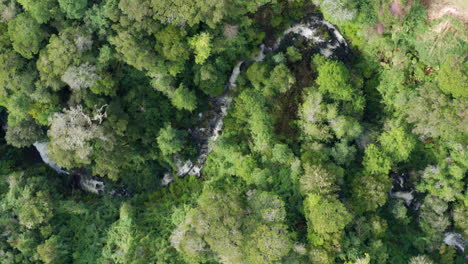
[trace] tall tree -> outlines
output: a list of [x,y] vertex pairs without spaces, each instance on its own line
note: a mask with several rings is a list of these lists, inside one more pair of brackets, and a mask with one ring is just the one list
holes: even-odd
[[16,17],[8,23],[8,33],[12,42],[14,50],[21,54],[24,58],[30,59],[39,52],[40,46],[46,35],[45,31],[42,30],[41,26],[37,23],[35,19],[28,15],[28,13],[22,13]]

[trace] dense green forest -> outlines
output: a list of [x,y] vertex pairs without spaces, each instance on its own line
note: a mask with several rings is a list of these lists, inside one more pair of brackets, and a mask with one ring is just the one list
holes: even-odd
[[358,264],[382,263],[407,264],[463,264],[468,258],[464,251],[468,240],[468,196],[467,183],[468,153],[468,4],[461,0],[21,0],[0,0],[0,211],[0,263],[93,264],[201,263],[250,264],[284,263],[288,264],[327,263]]

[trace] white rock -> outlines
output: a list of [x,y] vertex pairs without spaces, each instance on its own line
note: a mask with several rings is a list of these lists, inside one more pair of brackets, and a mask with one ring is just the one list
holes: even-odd
[[463,237],[463,236],[457,233],[451,232],[447,232],[446,234],[445,232],[444,243],[448,245],[453,246],[464,252],[464,248],[466,247],[466,242]]
[[396,192],[391,192],[391,196],[399,199],[403,199],[405,204],[405,205],[409,206],[414,198],[413,191],[407,192],[403,192],[400,191]]
[[68,172],[64,170],[59,166],[52,160],[50,158],[48,155],[47,151],[47,147],[49,143],[50,142],[37,142],[33,144],[33,145],[39,153],[43,162],[50,166],[52,168],[59,173],[69,174]]

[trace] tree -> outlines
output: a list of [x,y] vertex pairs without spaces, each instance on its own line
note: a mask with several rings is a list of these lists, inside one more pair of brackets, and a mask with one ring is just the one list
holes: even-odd
[[447,59],[440,69],[437,76],[437,80],[440,88],[445,94],[450,94],[456,97],[468,97],[468,62],[460,62],[459,60],[455,60]]
[[87,62],[78,66],[70,66],[62,76],[62,81],[68,84],[72,90],[79,90],[91,87],[99,80],[101,79],[97,72],[97,67]]
[[362,132],[362,128],[358,121],[351,117],[347,116],[337,116],[339,117],[333,119],[329,122],[332,129],[338,139],[339,139],[351,140],[357,138],[361,133]]
[[22,6],[25,10],[29,12],[34,19],[40,24],[46,23],[52,18],[59,14],[59,7],[56,0],[17,0]]
[[8,109],[8,122],[10,126],[14,126],[23,120],[27,120],[31,119],[31,108],[34,100],[31,97],[34,91],[34,81],[37,76],[37,74],[32,67],[33,65],[29,63],[17,53],[11,50],[0,54],[0,105]]
[[388,197],[388,193],[392,187],[392,183],[391,179],[388,175],[392,164],[390,159],[374,144],[371,144],[366,148],[363,160],[364,171],[353,178],[352,185],[352,200],[357,211],[361,213],[367,211],[373,211],[386,203]]
[[307,218],[310,224],[310,228],[314,233],[322,234],[338,232],[342,231],[347,224],[351,222],[351,215],[347,211],[343,204],[339,201],[335,199],[328,199],[323,196],[315,194],[311,194],[306,197],[305,204],[305,209]]
[[50,194],[45,185],[45,179],[41,177],[31,177],[29,171],[27,172],[16,172],[8,176],[9,190],[5,197],[6,208],[9,209],[16,215],[20,225],[30,230],[37,228],[37,227],[45,224],[53,217],[54,211],[54,203]]
[[302,194],[306,195],[310,193],[315,194],[319,194],[325,196],[333,195],[338,189],[336,182],[336,176],[326,169],[320,165],[304,164],[304,173],[300,179],[300,189]]
[[172,128],[169,123],[168,125],[161,129],[157,138],[158,145],[163,155],[169,155],[174,154],[181,151],[184,147],[187,135],[187,132],[179,130]]
[[206,60],[211,54],[212,45],[211,43],[212,37],[209,33],[205,32],[203,32],[193,37],[189,40],[189,44],[194,51],[196,56],[194,61],[198,64],[203,64]]
[[249,208],[254,216],[256,216],[256,220],[252,220],[253,223],[263,221],[268,222],[281,223],[285,220],[286,216],[285,205],[284,201],[276,195],[268,192],[262,191],[254,191],[252,195],[248,197],[248,200],[247,200]]
[[172,103],[176,108],[180,109],[184,109],[190,111],[190,112],[196,109],[197,103],[197,98],[194,91],[187,88],[181,84],[174,92],[171,99]]
[[307,221],[308,229],[308,238],[311,244],[315,246],[322,245],[327,241],[333,241],[333,243],[339,243],[344,229],[352,220],[352,216],[341,202],[335,198],[327,198],[324,196],[317,194],[308,194],[304,202],[304,210]]
[[18,148],[26,147],[31,145],[34,143],[39,141],[43,139],[45,135],[41,128],[36,123],[34,120],[22,120],[17,124],[13,126],[8,126],[6,133],[5,138],[8,143],[9,144]]
[[341,24],[354,19],[357,13],[357,10],[353,9],[351,5],[353,1],[345,0],[320,0],[320,7],[326,19],[335,23]]
[[466,141],[467,136],[467,131],[463,124],[467,123],[464,113],[466,102],[461,98],[452,98],[442,93],[437,88],[434,83],[427,83],[417,88],[417,94],[411,94],[406,104],[401,108],[407,116],[407,121],[414,124],[413,132],[420,135],[425,138],[432,137],[442,137],[443,139],[455,141],[460,143]]
[[456,228],[461,231],[465,238],[468,234],[468,208],[462,203],[464,202],[459,202],[454,205],[453,213],[453,217],[455,228]]
[[128,203],[124,203],[120,209],[120,217],[118,221],[111,225],[107,234],[107,241],[106,245],[103,249],[102,256],[104,263],[118,263],[118,264],[131,262],[132,258],[132,246],[134,242],[135,229],[136,229],[134,222],[134,208]]
[[277,162],[283,164],[290,164],[294,159],[294,154],[289,147],[285,144],[275,144],[272,151],[272,161]]
[[[273,69],[267,82],[267,87],[264,92],[265,95],[274,95],[280,93],[284,93],[288,91],[292,87],[296,80],[294,76],[285,64],[279,64]],[[266,90],[271,91],[266,93]]]
[[223,93],[226,89],[225,85],[226,77],[224,73],[220,69],[218,63],[212,63],[209,61],[201,65],[195,65],[194,68],[195,74],[194,81],[198,88],[206,94],[210,96],[217,96]]
[[101,94],[109,96],[115,96],[116,94],[116,81],[109,76],[105,76],[104,78],[100,78],[95,81],[94,84],[89,87],[91,91],[95,94]]
[[233,191],[222,193],[218,190],[205,190],[198,200],[198,208],[192,210],[188,212],[184,222],[174,231],[171,237],[171,244],[178,250],[194,261],[206,258],[202,253],[207,251],[207,245],[212,252],[218,253],[221,262],[236,263],[241,263],[244,257],[242,253],[241,248],[243,238],[241,226],[241,219],[243,212],[242,205],[237,193]]
[[37,251],[41,260],[46,264],[59,264],[65,262],[69,259],[70,254],[66,248],[64,242],[56,235],[54,235],[48,239],[42,244],[37,247]]
[[7,1],[9,0],[4,0],[0,2],[0,22],[6,23],[11,20],[15,17],[18,11],[18,9],[16,5],[16,2],[13,0]]
[[66,31],[62,31],[59,36],[56,35],[52,35],[47,46],[41,50],[37,64],[37,68],[40,73],[40,79],[45,85],[57,90],[58,90],[65,85],[61,80],[61,78],[68,68],[73,65],[78,66],[81,59],[80,55],[80,51],[75,43],[75,37],[79,34],[73,34],[70,29]]
[[301,118],[302,129],[304,133],[314,139],[321,140],[325,140],[331,137],[330,132],[330,127],[324,124],[327,120],[335,118],[337,116],[337,112],[336,105],[329,105],[325,104],[323,96],[320,92],[309,89],[304,96],[304,103],[300,106],[299,111],[299,115]]
[[248,240],[248,249],[249,254],[247,260],[251,263],[265,264],[272,263],[276,261],[280,261],[282,258],[288,254],[292,247],[292,242],[289,236],[286,225],[262,225],[258,226],[254,232]]
[[352,163],[355,159],[357,151],[355,145],[348,145],[347,141],[339,141],[341,142],[335,143],[335,144],[331,150],[330,154],[338,165],[344,165],[346,166]]
[[93,151],[92,144],[94,140],[107,140],[102,125],[100,125],[105,114],[99,110],[95,116],[90,116],[86,114],[81,106],[64,109],[62,113],[57,113],[53,116],[48,134],[51,140],[49,147],[49,155],[61,166],[67,168],[72,168],[80,165],[91,163],[90,157]]
[[87,7],[88,1],[86,0],[58,0],[60,7],[67,17],[71,19],[79,19],[83,17],[85,13]]
[[427,234],[426,246],[430,248],[434,248],[440,245],[442,241],[443,237],[443,232],[448,228],[450,224],[450,220],[447,214],[448,207],[448,203],[434,196],[429,195],[425,198],[422,206],[421,207],[419,216],[420,216],[419,226],[421,227],[421,230]]
[[298,61],[302,60],[302,56],[301,52],[296,49],[295,47],[291,46],[292,47],[288,47],[287,50],[286,54],[288,58],[289,61],[295,63],[293,62],[298,62]]
[[129,31],[119,31],[116,36],[109,37],[109,42],[114,45],[117,52],[123,55],[124,61],[130,65],[135,67],[135,69],[158,72],[155,71],[156,67],[157,58],[151,43],[146,38],[144,39],[138,38],[133,34]]
[[14,50],[21,54],[24,58],[30,59],[36,54],[38,53],[41,45],[41,43],[44,39],[46,34],[41,28],[41,26],[31,17],[26,13],[22,13],[16,17],[8,23],[8,33],[13,45]]
[[[420,182],[417,186],[417,190],[421,192],[427,192],[432,195],[436,196],[448,202],[453,201],[458,197],[461,197],[465,186],[463,179],[466,172],[466,168],[455,163],[451,164],[443,163],[438,166],[428,165],[422,173]],[[450,166],[450,168],[446,166]],[[455,172],[457,173],[450,173]]]
[[259,62],[255,62],[246,70],[246,75],[248,79],[251,83],[255,89],[262,91],[262,89],[268,79],[268,72],[272,70],[271,69],[267,64]]
[[327,60],[322,64],[317,67],[318,75],[316,82],[319,86],[319,90],[323,93],[329,94],[332,99],[339,100],[349,101],[353,100],[355,92],[351,84],[351,77],[349,72],[345,65],[339,61]]
[[373,144],[371,144],[366,148],[363,163],[365,170],[372,174],[384,174],[386,175],[390,171],[392,163],[388,156],[380,150],[380,148]]
[[408,223],[409,225],[410,220],[407,215],[408,211],[404,204],[403,200],[393,200],[391,204],[391,212],[394,217],[400,222],[407,225]]
[[130,18],[139,22],[141,22],[144,18],[152,13],[152,9],[150,3],[150,1],[146,0],[120,0],[118,6],[123,12],[123,13],[127,14]]
[[198,206],[188,212],[184,220],[172,233],[171,242],[174,247],[188,258],[190,262],[198,262],[209,259],[209,255],[217,254],[219,263],[270,263],[280,260],[289,253],[292,247],[292,239],[284,223],[285,215],[284,202],[277,196],[270,193],[258,191],[252,191],[245,202],[244,197],[234,185],[229,191],[217,189],[206,188],[198,200]]
[[362,213],[368,211],[375,211],[379,207],[383,206],[387,201],[388,197],[388,193],[392,187],[392,182],[390,177],[386,174],[372,174],[364,172],[364,173],[355,176],[352,182],[352,187],[351,191],[352,197],[351,201],[355,207],[358,213]]
[[395,162],[399,162],[404,161],[408,159],[416,143],[416,141],[413,136],[407,133],[403,127],[392,128],[390,131],[385,132],[380,136],[379,141],[382,147],[383,152],[387,153]]
[[418,256],[412,257],[409,262],[409,264],[433,264],[434,262],[428,257],[424,255],[420,255]]
[[[101,141],[96,144],[96,148],[94,152],[94,163],[92,170],[94,175],[105,176],[114,181],[121,179],[123,175],[126,171],[125,169],[132,165],[132,148],[126,145],[123,145],[122,142],[115,142],[114,138],[106,141]],[[108,135],[106,136],[110,138],[112,136]]]
[[169,67],[168,71],[172,76],[176,76],[178,74],[183,70],[185,66],[185,62],[189,59],[190,54],[191,54],[187,36],[187,32],[183,29],[172,25],[169,25],[164,28],[156,33],[155,32],[156,42],[155,47],[156,51],[166,59]]

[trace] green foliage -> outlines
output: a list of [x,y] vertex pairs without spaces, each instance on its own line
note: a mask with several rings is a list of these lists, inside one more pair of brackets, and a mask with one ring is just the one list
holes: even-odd
[[[366,148],[363,163],[365,170],[373,174],[388,174],[391,168],[391,163],[392,165],[390,158],[375,145],[371,144]],[[386,136],[384,133],[384,137]]]
[[49,20],[57,15],[59,11],[59,7],[56,0],[18,0],[17,2],[21,4],[24,9],[29,12],[36,21],[41,24],[47,23]]
[[[39,225],[47,222],[53,216],[53,204],[49,193],[37,189],[39,188],[32,183],[16,188],[10,188],[10,192],[7,194],[7,198],[11,203],[13,209],[18,218],[21,225],[29,229],[35,228]],[[19,181],[19,179],[23,175],[19,174],[9,176],[11,181]]]
[[283,225],[273,225],[275,226],[260,225],[254,232],[249,240],[249,254],[248,258],[249,262],[254,263],[270,263],[281,260],[284,256],[288,254],[292,247],[292,243],[288,235],[287,227]]
[[117,52],[123,55],[125,62],[134,67],[140,70],[145,70],[149,71],[153,70],[156,66],[156,56],[148,40],[141,40],[134,36],[131,32],[127,31],[119,31],[117,35],[110,37],[109,42],[114,45]]
[[150,1],[142,0],[136,0],[138,1],[130,0],[121,0],[123,1],[119,1],[118,7],[130,18],[139,22],[141,22],[144,17],[150,14],[151,9],[150,5]]
[[304,170],[304,175],[300,179],[300,188],[303,195],[310,193],[324,195],[324,196],[331,195],[338,190],[336,183],[337,180],[335,175],[331,172],[325,168],[321,166],[306,164]]
[[437,80],[439,84],[439,87],[444,93],[453,95],[455,97],[468,97],[468,76],[467,78],[468,70],[468,63],[466,62],[462,63],[456,60],[454,61],[448,59],[441,67],[440,71],[438,73]]
[[466,161],[466,152],[464,148],[460,146],[458,150],[461,160],[453,157],[448,157],[437,166],[429,165],[422,173],[421,181],[417,187],[420,192],[427,192],[448,202],[453,201],[458,197],[463,201],[462,194],[464,187],[463,179],[467,170]]
[[360,135],[362,131],[362,127],[360,126],[359,122],[351,117],[347,116],[338,116],[338,117],[334,119],[329,123],[331,123],[331,127],[337,138],[351,140],[356,138]]
[[5,140],[11,145],[20,148],[29,146],[36,142],[43,140],[45,135],[41,128],[32,120],[25,120],[13,126],[8,126],[5,136]]
[[387,201],[388,197],[388,193],[391,189],[391,178],[385,174],[374,174],[367,173],[361,174],[355,176],[352,183],[352,191],[351,189],[352,197],[352,202],[354,205],[357,212],[360,213],[368,211],[374,211],[378,208],[384,205]]
[[5,23],[6,23],[15,17],[18,12],[19,14],[18,6],[16,5],[16,1],[12,0],[5,0],[0,3],[0,22]]
[[[291,238],[284,223],[284,202],[273,195],[262,192],[256,192],[247,200],[247,204],[251,209],[245,207],[242,197],[236,189],[224,193],[210,188],[204,190],[198,201],[198,207],[188,212],[184,220],[171,235],[171,242],[176,249],[184,254],[190,262],[199,262],[210,257],[206,254],[217,254],[221,262],[238,262],[247,261],[257,263],[270,263],[280,259],[290,252],[292,245]],[[256,213],[250,216],[245,214],[245,210],[252,210]]]
[[331,151],[330,155],[332,156],[335,162],[339,165],[348,165],[352,163],[355,159],[357,151],[356,147],[352,145],[350,147],[346,142],[342,141],[340,142],[335,144]]
[[329,94],[332,99],[349,101],[353,100],[354,89],[351,85],[351,77],[348,70],[345,65],[341,62],[329,60],[317,67],[318,75],[316,82],[319,87],[319,91],[323,93]]
[[189,44],[194,51],[196,56],[195,57],[195,62],[198,64],[203,64],[210,55],[211,54],[212,44],[211,45],[212,36],[208,33],[204,32],[191,38],[189,42]]
[[158,145],[161,151],[165,155],[169,155],[174,154],[181,151],[184,147],[187,135],[186,131],[181,131],[173,128],[169,125],[165,125],[167,126],[161,129],[157,138]]
[[40,74],[40,78],[44,83],[45,85],[57,90],[64,86],[64,84],[61,80],[62,76],[68,68],[70,66],[79,64],[80,58],[80,51],[74,42],[74,38],[72,31],[63,31],[60,36],[52,35],[46,47],[40,51],[39,58],[37,62],[37,68]]
[[412,95],[404,106],[404,111],[406,112],[408,121],[414,124],[413,132],[427,138],[428,137],[440,137],[449,140],[453,140],[457,142],[464,142],[467,136],[467,132],[465,128],[463,128],[464,118],[462,110],[467,102],[462,98],[452,98],[440,92],[440,90],[432,83],[428,83],[419,87],[417,91],[418,95]]
[[289,47],[288,46],[286,55],[288,56],[288,60],[294,63],[294,62],[298,62],[298,61],[302,60],[302,55],[298,50],[293,47]]
[[41,42],[45,39],[45,32],[41,28],[39,24],[31,17],[26,13],[24,13],[17,16],[12,20],[8,24],[8,33],[13,45],[14,50],[21,54],[24,57],[30,59],[36,54],[38,53],[41,46]]
[[60,7],[67,17],[71,19],[79,19],[83,17],[86,9],[87,7],[88,1],[86,0],[58,0]]
[[179,109],[184,109],[190,111],[192,111],[196,109],[197,105],[197,98],[193,90],[189,90],[189,89],[182,85],[180,87],[175,90],[173,95],[172,96],[172,102],[175,107]]
[[330,128],[324,124],[325,120],[336,118],[337,112],[335,105],[328,105],[323,103],[323,95],[316,91],[309,91],[304,99],[304,103],[300,106],[299,113],[301,117],[302,124],[304,133],[309,136],[315,139],[320,140],[325,140],[331,137],[330,132]]
[[[25,263],[142,263],[321,263],[463,263],[463,255],[442,242],[446,231],[467,236],[466,153],[466,25],[450,14],[435,20],[420,1],[322,0],[317,1],[225,0],[94,0],[0,0],[0,127],[0,200],[0,262],[8,264]],[[320,13],[333,24],[311,29],[327,41],[343,33],[351,52],[338,52],[327,58],[316,52],[330,42],[317,43],[291,33],[274,49],[276,38],[297,22],[309,27],[309,13]],[[48,142],[48,158],[69,171],[59,175],[42,163],[31,143]],[[180,163],[189,159],[201,166],[200,177],[177,177]],[[104,181],[104,192],[98,195],[82,190],[85,179]],[[241,65],[235,84],[229,78],[235,65]],[[209,139],[215,124],[222,124],[222,132]],[[265,58],[254,58],[263,42]],[[225,114],[219,122],[219,107]]]
[[64,109],[64,113],[55,113],[51,121],[51,126],[48,133],[51,142],[48,148],[49,153],[60,166],[67,168],[72,168],[81,164],[90,164],[93,151],[93,142],[100,140],[105,141],[109,139],[104,136],[103,126],[100,123],[99,118],[97,119],[84,112],[82,107],[79,106],[68,109]]
[[58,236],[54,235],[48,239],[42,244],[37,247],[37,251],[42,261],[47,264],[56,264],[65,262],[69,260],[69,252],[65,249],[61,240]]
[[225,91],[225,77],[224,75],[217,66],[217,64],[214,64],[207,62],[205,64],[198,66],[194,67],[197,72],[196,76],[194,77],[194,81],[198,88],[206,94],[210,96],[217,96],[221,94],[221,93]]
[[[414,49],[419,54],[419,58],[425,63],[432,66],[438,66],[443,64],[452,58],[463,58],[466,50],[466,25],[460,20],[446,15],[443,19],[433,21],[428,25],[414,27],[414,25],[408,29],[415,29],[414,35],[404,36],[408,39],[414,41]],[[419,22],[424,21],[425,17],[420,18],[422,19],[414,19],[414,21]],[[420,34],[420,38],[414,37],[416,34]],[[425,7],[423,6],[418,7],[424,11]]]
[[352,215],[347,211],[345,206],[338,200],[334,198],[326,198],[323,196],[316,194],[310,194],[305,198],[304,205],[304,212],[307,220],[308,232],[308,237],[309,243],[315,248],[310,253],[309,257],[313,262],[322,261],[322,263],[326,263],[331,262],[330,253],[335,250],[328,245],[339,245],[343,236],[344,228],[352,221]]
[[270,77],[267,84],[268,88],[265,89],[270,89],[274,91],[273,95],[274,94],[280,93],[284,93],[288,91],[296,81],[295,78],[289,70],[285,64],[278,64],[273,70],[270,75]]
[[193,26],[201,22],[202,22],[208,25],[212,28],[216,27],[223,19],[230,17],[237,17],[248,12],[253,12],[266,3],[270,2],[270,0],[240,1],[233,1],[235,2],[226,1],[208,2],[200,0],[179,0],[177,1],[167,0],[161,1],[151,1],[151,6],[156,13],[155,18],[164,24],[171,23],[176,25],[183,24],[188,24],[189,26]]
[[96,94],[101,94],[109,96],[114,96],[116,95],[115,86],[116,84],[114,80],[110,77],[105,77],[105,78],[95,81],[93,86],[89,87],[91,91],[92,92]]
[[424,201],[423,205],[421,207],[420,217],[421,217],[419,224],[423,232],[427,233],[429,236],[429,241],[426,243],[430,244],[436,242],[440,242],[442,232],[447,228],[450,223],[449,219],[446,212],[448,208],[448,204],[442,200],[436,197],[432,196],[427,196]]
[[404,128],[398,127],[399,128],[394,128],[389,131],[382,134],[379,139],[381,145],[384,152],[388,154],[395,162],[399,162],[404,161],[408,159],[415,145],[415,141],[414,137],[406,132]]
[[114,223],[110,228],[107,234],[108,237],[106,245],[103,249],[103,253],[102,253],[105,263],[109,262],[116,263],[127,263],[131,262],[131,258],[129,258],[132,254],[130,252],[134,237],[133,236],[133,230],[135,229],[133,217],[133,208],[128,203],[124,203],[120,209],[120,216],[119,220]]

